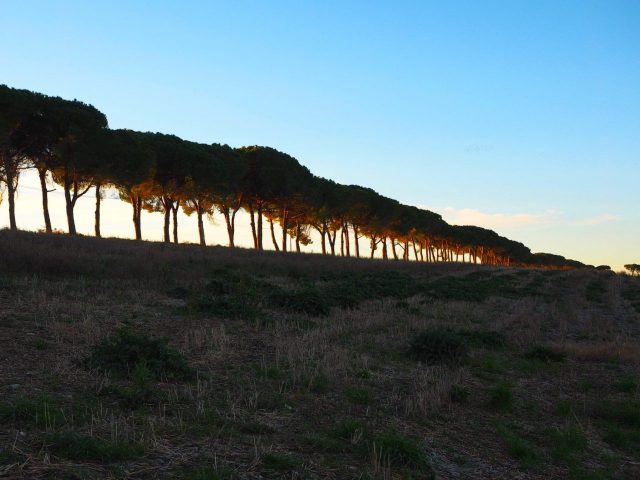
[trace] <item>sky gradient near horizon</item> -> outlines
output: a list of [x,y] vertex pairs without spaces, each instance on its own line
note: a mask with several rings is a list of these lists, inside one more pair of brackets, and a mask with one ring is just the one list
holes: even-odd
[[[435,210],[451,223],[483,225],[539,251],[556,253],[588,263],[607,263],[619,270],[624,263],[640,263],[640,3],[631,0],[538,2],[485,1],[313,2],[282,1],[196,2],[97,2],[29,0],[3,3],[0,36],[0,83],[91,103],[107,115],[111,127],[172,133],[193,141],[227,143],[233,146],[266,144],[295,156],[314,173],[343,183],[365,185],[402,202]],[[25,187],[20,193],[19,210],[40,206],[37,192]],[[0,226],[7,225],[6,202],[0,206]],[[21,224],[26,228],[38,228],[26,219]],[[129,223],[125,230],[113,234],[131,235]]]

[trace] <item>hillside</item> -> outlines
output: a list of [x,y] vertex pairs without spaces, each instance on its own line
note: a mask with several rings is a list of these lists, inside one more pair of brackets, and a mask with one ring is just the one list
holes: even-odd
[[589,269],[561,271],[373,260],[0,231],[0,478],[54,478],[225,479],[236,478],[379,478],[604,479],[640,477],[640,279]]

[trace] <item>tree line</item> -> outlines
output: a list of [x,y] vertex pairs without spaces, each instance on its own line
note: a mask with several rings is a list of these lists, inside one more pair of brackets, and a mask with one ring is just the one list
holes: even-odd
[[229,247],[235,246],[236,216],[241,209],[248,213],[254,249],[263,250],[269,236],[275,250],[286,251],[290,239],[298,252],[312,241],[312,231],[318,234],[322,254],[361,257],[361,242],[368,242],[370,258],[378,252],[383,259],[412,260],[426,262],[465,262],[512,266],[531,266],[565,268],[582,267],[582,263],[556,255],[532,252],[524,245],[482,227],[449,225],[437,213],[400,203],[365,187],[341,184],[314,175],[293,157],[270,147],[254,146],[235,148],[219,144],[202,144],[184,140],[173,135],[109,128],[106,116],[94,107],[77,100],[69,100],[0,85],[0,183],[8,203],[10,229],[17,230],[15,200],[21,171],[35,168],[40,179],[43,219],[46,232],[52,231],[48,202],[47,182],[50,178],[64,190],[68,234],[76,234],[74,210],[78,200],[90,190],[95,192],[95,236],[101,237],[101,200],[105,189],[116,188],[121,199],[131,204],[133,233],[137,241],[142,239],[141,219],[144,212],[160,212],[164,215],[163,236],[165,242],[179,242],[178,212],[196,216],[200,244],[205,245],[204,217],[216,214],[224,217]]

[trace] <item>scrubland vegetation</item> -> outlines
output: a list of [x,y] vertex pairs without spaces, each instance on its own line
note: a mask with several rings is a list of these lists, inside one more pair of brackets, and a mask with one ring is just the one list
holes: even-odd
[[530,270],[465,264],[401,262],[75,237],[2,231],[0,243],[0,478],[134,478],[198,479],[291,478],[418,479],[439,478],[624,479],[640,477],[640,279],[596,270]]

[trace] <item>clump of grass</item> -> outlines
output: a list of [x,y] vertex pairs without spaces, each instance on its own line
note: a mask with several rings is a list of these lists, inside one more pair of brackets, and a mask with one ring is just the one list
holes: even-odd
[[602,305],[605,303],[604,296],[606,292],[606,284],[602,278],[594,278],[587,284],[585,294],[588,301]]
[[596,416],[621,426],[640,428],[640,401],[636,400],[622,400],[620,401],[605,401],[596,406],[595,411]]
[[556,461],[565,464],[572,464],[576,454],[586,449],[588,441],[583,431],[577,425],[569,424],[563,427],[554,429],[550,432],[550,437],[553,446],[552,455]]
[[504,412],[511,410],[513,403],[513,396],[511,388],[509,384],[505,382],[501,382],[493,387],[490,391],[490,406],[497,410]]
[[173,476],[177,480],[230,480],[238,478],[237,472],[227,467],[214,465],[212,466],[203,466],[184,469]]
[[619,381],[615,384],[616,389],[622,393],[633,394],[638,390],[638,385],[637,381],[633,378],[626,378]]
[[156,393],[151,382],[153,375],[151,371],[143,364],[138,364],[133,370],[130,375],[132,382],[132,386],[109,385],[103,388],[99,393],[103,395],[113,395],[118,398],[120,405],[124,408],[133,410],[138,409],[155,399]]
[[349,387],[345,392],[348,399],[351,403],[365,405],[370,403],[370,392],[367,388],[361,387]]
[[510,428],[502,423],[497,426],[497,432],[504,442],[508,452],[515,459],[524,467],[529,468],[535,465],[538,459],[538,454],[532,445],[526,440],[520,436]]
[[491,330],[468,330],[460,329],[455,331],[455,334],[462,338],[465,343],[469,346],[474,347],[492,348],[496,349],[503,348],[508,344],[506,338],[502,333]]
[[56,428],[66,423],[66,417],[61,406],[54,400],[46,396],[41,396],[33,398],[22,396],[10,400],[0,402],[0,423],[10,422],[29,423],[44,428]]
[[427,475],[432,479],[433,473],[427,456],[421,445],[413,439],[404,436],[394,431],[389,431],[377,436],[373,441],[373,448],[379,462],[394,467],[407,468]]
[[416,360],[430,364],[456,363],[460,362],[466,358],[468,351],[467,347],[460,337],[451,331],[435,329],[437,330],[426,330],[416,336],[410,344],[409,355]]
[[35,349],[41,351],[48,349],[49,345],[47,341],[39,338],[35,340],[33,344]]
[[119,377],[130,377],[135,368],[142,364],[157,379],[192,379],[195,373],[188,365],[182,354],[168,346],[168,338],[151,338],[141,333],[136,332],[127,326],[123,326],[98,344],[92,347],[90,356],[85,363],[88,367],[103,370]]
[[534,347],[524,354],[524,358],[530,360],[534,360],[541,361],[546,363],[557,362],[563,362],[567,356],[564,353],[554,349],[547,346],[543,346],[539,345]]
[[242,433],[253,434],[269,434],[274,433],[275,430],[270,426],[262,423],[256,422],[246,422],[240,425],[239,429]]
[[46,442],[49,451],[54,455],[58,457],[74,460],[92,460],[111,463],[132,460],[141,457],[144,453],[144,448],[141,444],[133,442],[117,441],[107,441],[91,436],[85,436],[69,431],[58,431],[49,435]]
[[291,470],[297,467],[301,463],[297,459],[289,455],[284,454],[270,453],[266,453],[261,456],[261,460],[264,466],[267,468],[275,470]]
[[466,402],[470,394],[469,390],[464,386],[457,384],[452,384],[449,391],[449,396],[452,402],[458,403],[462,403]]
[[358,420],[347,418],[339,421],[329,433],[329,436],[336,439],[346,440],[355,443],[364,436],[365,430],[364,425]]

